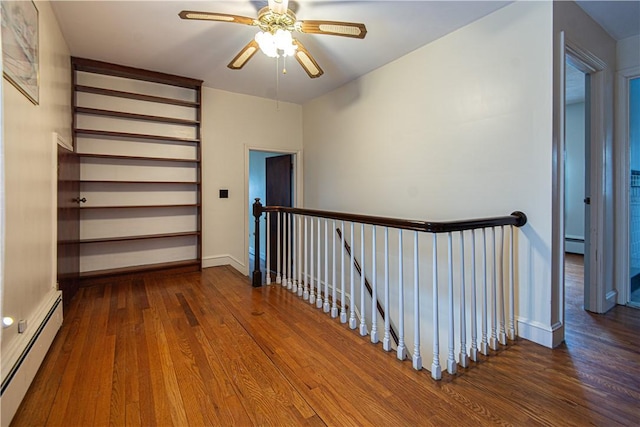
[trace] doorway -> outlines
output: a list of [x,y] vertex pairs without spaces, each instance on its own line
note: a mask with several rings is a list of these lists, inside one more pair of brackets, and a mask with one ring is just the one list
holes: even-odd
[[80,214],[79,205],[81,201],[79,197],[80,185],[80,164],[77,154],[56,143],[57,147],[57,261],[57,279],[59,288],[62,292],[65,309],[79,288],[79,256]]
[[[262,205],[294,206],[294,197],[296,185],[295,176],[296,154],[271,151],[251,150],[249,152],[249,188],[248,193],[249,197],[248,246],[249,271],[253,271],[256,258],[260,261],[260,270],[265,272],[266,262],[266,221],[262,220],[260,224],[260,248],[255,248],[255,223],[252,213],[252,206],[256,198],[260,198]],[[272,271],[276,271],[276,256],[271,256],[270,261]],[[276,223],[272,221],[270,233],[274,237],[277,232]],[[277,249],[271,246],[270,253],[275,254]]]
[[[582,269],[583,285],[588,285],[589,281],[590,225],[590,158],[589,105],[589,75],[575,65],[577,61],[567,56],[565,66],[565,147],[564,170],[564,246],[566,256],[572,255],[572,260],[581,259],[580,263],[572,266],[574,270],[580,264]],[[565,257],[564,275],[567,282],[567,262]],[[584,291],[583,287],[583,299],[587,298],[590,293]],[[585,300],[583,306],[587,308],[589,303]]]
[[629,150],[629,230],[629,304],[640,308],[640,76],[629,80],[628,87],[628,128]]

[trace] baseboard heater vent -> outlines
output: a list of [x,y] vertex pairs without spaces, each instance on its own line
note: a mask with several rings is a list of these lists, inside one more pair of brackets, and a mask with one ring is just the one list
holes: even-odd
[[62,298],[59,294],[42,320],[38,328],[2,382],[0,388],[0,399],[1,427],[9,426],[9,425],[28,389],[62,323]]

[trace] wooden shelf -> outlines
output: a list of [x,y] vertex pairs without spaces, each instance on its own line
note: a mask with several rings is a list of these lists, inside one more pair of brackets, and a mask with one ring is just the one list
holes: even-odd
[[132,79],[174,86],[177,86],[195,90],[200,88],[203,82],[202,80],[164,73],[110,63],[90,59],[75,57],[71,57],[71,61],[73,70],[119,77],[127,79]]
[[156,135],[132,133],[108,131],[88,129],[75,129],[74,132],[76,135],[90,135],[136,139],[153,140],[175,142],[182,143],[199,144],[201,140],[190,138],[181,138],[177,137]]
[[189,107],[200,107],[200,102],[187,101],[171,98],[162,97],[135,93],[101,88],[83,85],[74,85],[76,92],[82,92],[131,99],[140,100],[150,102],[159,103]]
[[86,239],[82,239],[78,242],[81,244],[108,243],[109,242],[119,242],[139,240],[146,240],[155,239],[170,238],[190,236],[199,236],[201,232],[194,231],[190,232],[184,232],[168,233],[148,235],[140,235],[128,236],[112,237],[102,238]]
[[77,153],[78,156],[84,158],[98,158],[120,160],[132,160],[155,161],[177,162],[186,163],[194,163],[198,164],[201,161],[194,159],[166,158],[165,158],[138,156],[111,155],[104,154],[82,153]]
[[166,205],[130,205],[108,206],[87,206],[79,207],[80,211],[81,210],[112,209],[153,209],[170,208],[193,207],[200,207],[200,204],[170,204]]
[[188,260],[160,263],[143,265],[128,267],[100,270],[89,271],[80,273],[80,279],[84,280],[134,274],[146,273],[156,271],[190,268],[192,269],[189,271],[197,271],[201,268],[201,263],[199,259],[192,259]]
[[172,124],[195,126],[199,124],[199,121],[168,117],[139,114],[118,111],[98,109],[82,107],[75,107],[75,113],[82,114],[122,118],[165,123]]
[[96,184],[159,184],[166,185],[164,184],[173,185],[200,185],[200,182],[196,181],[135,181],[113,180],[80,180],[79,183]]

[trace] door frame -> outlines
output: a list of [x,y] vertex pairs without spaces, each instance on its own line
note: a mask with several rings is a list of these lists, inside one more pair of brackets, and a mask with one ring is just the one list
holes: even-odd
[[244,237],[243,241],[244,251],[243,249],[244,257],[243,261],[246,271],[243,273],[248,276],[250,274],[249,270],[249,221],[253,220],[249,214],[249,169],[250,151],[258,151],[292,155],[293,163],[293,195],[292,206],[301,208],[303,199],[303,150],[290,149],[286,148],[258,147],[245,144],[245,150],[244,173],[245,177],[244,190]]
[[564,339],[565,312],[564,251],[564,242],[565,190],[564,186],[565,168],[565,86],[566,60],[570,56],[573,61],[582,65],[578,68],[589,74],[589,107],[586,119],[590,124],[589,132],[590,136],[589,146],[591,156],[589,168],[591,190],[591,208],[589,237],[590,247],[585,249],[585,256],[589,256],[590,283],[585,283],[585,305],[586,310],[602,313],[606,311],[610,303],[615,304],[615,295],[607,295],[604,279],[604,265],[603,258],[605,241],[603,237],[605,205],[604,195],[605,185],[605,162],[607,149],[605,128],[606,118],[605,104],[606,90],[605,62],[567,38],[565,32],[561,31],[558,37],[554,71],[558,86],[553,89],[558,92],[555,100],[552,180],[552,258],[551,262],[552,274],[551,316],[552,346],[558,346]]
[[615,282],[623,285],[618,290],[617,303],[627,305],[630,301],[630,277],[629,262],[630,252],[629,248],[630,240],[629,235],[630,227],[629,223],[630,217],[629,195],[630,187],[630,160],[629,151],[630,147],[629,134],[629,81],[635,78],[640,78],[640,65],[621,70],[616,73],[615,89],[616,97],[615,140],[616,145],[619,149],[614,161],[617,172],[615,176],[616,184],[616,206],[615,237],[616,241],[615,248]]
[[[604,129],[604,71],[606,64],[594,55],[571,42],[565,40],[565,58],[586,75],[588,84],[586,88],[585,116],[588,157],[589,164],[585,179],[589,184],[589,196],[591,200],[589,211],[585,241],[590,243],[585,248],[586,261],[584,266],[589,269],[585,273],[584,294],[584,310],[600,313],[606,312],[611,304],[607,303],[607,299],[612,299],[615,305],[615,298],[605,295],[603,257],[597,254],[604,254],[604,202],[603,198],[604,190],[604,172],[602,166],[605,158]],[[564,132],[562,136],[564,146]]]

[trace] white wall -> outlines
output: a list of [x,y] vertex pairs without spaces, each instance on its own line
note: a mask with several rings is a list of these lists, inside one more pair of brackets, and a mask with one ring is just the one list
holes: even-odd
[[551,295],[551,221],[552,9],[549,2],[517,2],[415,51],[327,95],[311,101],[303,106],[305,161],[305,207],[417,219],[447,220],[508,214],[520,209],[528,215],[529,223],[519,233],[518,319],[520,336],[551,346],[551,317],[549,303]]
[[[585,102],[580,102],[566,105],[566,143],[565,182],[566,186],[565,195],[565,236],[570,239],[584,239],[585,215],[584,201],[585,193]],[[570,240],[565,242],[565,248],[567,252],[584,253],[584,245]]]
[[616,70],[622,70],[634,67],[640,67],[640,35],[619,40],[616,45]]
[[[202,123],[203,197],[203,267],[230,264],[243,273],[248,274],[248,178],[249,148],[278,152],[299,152],[302,148],[302,109],[300,105],[281,102],[203,87]],[[229,189],[229,199],[218,199],[219,189]]]
[[[54,225],[51,216],[56,204],[56,195],[52,190],[55,186],[54,149],[52,133],[57,132],[67,141],[71,141],[71,116],[70,99],[71,81],[69,51],[48,2],[36,2],[39,13],[39,54],[40,100],[39,105],[34,105],[4,78],[3,81],[3,107],[4,117],[3,130],[5,165],[6,217],[5,242],[3,315],[12,317],[17,320],[12,327],[2,330],[2,379],[39,325],[38,316],[56,293]],[[28,327],[24,334],[17,334],[17,322],[20,318],[26,320]]]

